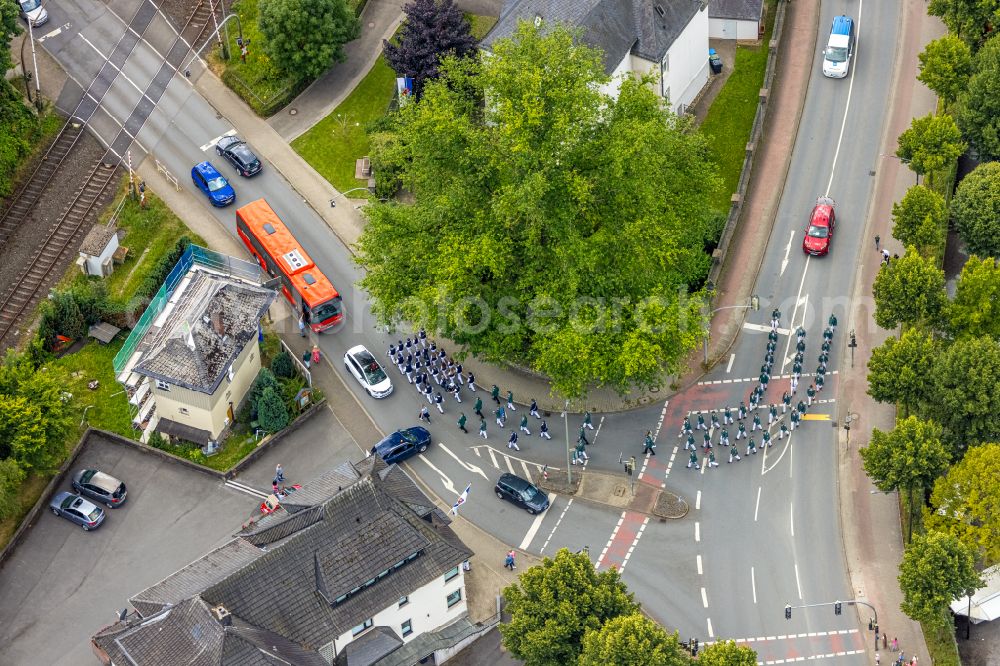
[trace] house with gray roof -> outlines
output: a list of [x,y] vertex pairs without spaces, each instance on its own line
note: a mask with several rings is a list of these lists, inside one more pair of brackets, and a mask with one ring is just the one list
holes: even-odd
[[744,41],[756,41],[762,37],[764,29],[764,0],[709,0],[709,37],[715,39],[726,39]]
[[365,666],[415,664],[448,643],[455,645],[476,629],[467,619],[463,564],[473,554],[451,529],[449,518],[424,495],[402,469],[373,456],[354,464],[348,462],[289,495],[280,509],[242,527],[233,539],[129,600],[134,612],[92,637],[94,651],[105,665],[229,665]]
[[541,27],[547,24],[562,24],[582,31],[582,41],[603,51],[605,73],[612,78],[603,91],[615,97],[624,76],[653,73],[657,75],[656,92],[667,100],[674,111],[680,113],[691,103],[709,79],[708,48],[709,20],[706,0],[504,0],[498,21],[481,44],[488,52],[496,41],[513,35],[519,21],[530,21]]
[[186,272],[180,273],[173,291],[155,299],[141,320],[146,326],[136,326],[125,347],[135,349],[118,377],[127,389],[130,403],[137,407],[135,422],[143,431],[144,440],[149,432],[158,431],[167,436],[207,446],[222,439],[261,368],[258,334],[261,320],[276,297],[276,291],[234,274],[210,269],[194,262]]

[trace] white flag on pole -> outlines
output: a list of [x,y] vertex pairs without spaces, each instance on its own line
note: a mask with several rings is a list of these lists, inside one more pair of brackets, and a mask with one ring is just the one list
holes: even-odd
[[467,501],[471,487],[471,483],[469,483],[465,489],[457,499],[453,505],[449,513],[453,514],[457,516],[458,511],[459,507]]

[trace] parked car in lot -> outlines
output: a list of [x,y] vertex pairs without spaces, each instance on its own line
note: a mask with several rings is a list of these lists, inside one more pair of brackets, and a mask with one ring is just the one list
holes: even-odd
[[31,24],[32,27],[38,27],[44,24],[49,20],[49,16],[46,10],[42,5],[40,0],[18,0],[20,13],[23,19]]
[[77,494],[66,492],[61,492],[50,501],[50,510],[57,516],[63,517],[81,526],[84,531],[95,529],[100,526],[106,515],[104,510]]
[[232,203],[235,199],[235,191],[225,178],[220,174],[210,162],[205,161],[193,166],[191,173],[193,182],[209,199],[213,206],[224,207]]
[[376,444],[371,450],[371,454],[378,455],[388,464],[394,464],[402,461],[412,456],[426,451],[431,441],[431,437],[428,430],[420,426],[414,426],[409,428],[395,431]]
[[262,164],[259,158],[253,153],[248,144],[236,135],[222,137],[216,144],[216,151],[218,155],[224,157],[243,177],[250,177],[262,171]]
[[127,490],[125,484],[116,478],[94,469],[84,469],[77,472],[72,478],[71,485],[76,492],[88,498],[96,501],[110,508],[117,508],[125,502],[127,495]]
[[803,241],[803,251],[814,256],[822,256],[828,254],[834,231],[835,223],[835,201],[828,197],[819,197],[811,213]]
[[344,356],[344,363],[348,370],[358,381],[368,394],[375,398],[383,398],[392,393],[393,389],[392,383],[382,367],[372,354],[362,345],[358,345],[349,349]]
[[532,483],[512,473],[503,473],[495,484],[495,492],[498,498],[511,502],[520,507],[525,509],[528,513],[533,515],[545,511],[549,505],[548,497]]

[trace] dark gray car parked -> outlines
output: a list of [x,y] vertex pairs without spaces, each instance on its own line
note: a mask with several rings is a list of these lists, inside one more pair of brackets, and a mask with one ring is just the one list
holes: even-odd
[[117,508],[125,502],[127,495],[127,490],[125,484],[116,478],[94,469],[84,469],[77,472],[73,477],[71,483],[73,489],[82,495],[94,500],[111,508]]
[[100,526],[106,515],[104,510],[79,495],[68,492],[60,492],[50,501],[50,510],[57,516],[63,517],[81,526],[84,531],[95,529]]

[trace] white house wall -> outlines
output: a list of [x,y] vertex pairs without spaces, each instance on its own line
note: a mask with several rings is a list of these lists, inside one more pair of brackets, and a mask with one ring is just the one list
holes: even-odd
[[708,80],[709,65],[708,60],[708,45],[709,25],[708,10],[698,11],[670,48],[667,55],[668,61],[668,68],[664,78],[665,89],[669,89],[671,108],[676,112],[680,105],[688,106]]
[[741,41],[754,41],[758,40],[760,35],[758,22],[750,21],[737,21],[737,39]]
[[608,95],[613,99],[617,99],[620,91],[622,79],[632,70],[632,55],[627,53],[611,74],[609,83],[602,85],[599,89],[601,93]]
[[[452,622],[465,614],[467,610],[464,580],[464,572],[459,565],[459,574],[445,583],[443,574],[409,595],[407,604],[401,607],[394,603],[374,616],[372,626],[385,626],[391,628],[404,642],[408,642],[420,634],[437,629]],[[335,644],[337,654],[341,653],[346,645],[365,633],[361,632],[355,637],[350,630],[336,639]],[[462,590],[462,600],[450,608],[447,605],[447,596],[458,589]],[[401,626],[407,619],[411,621],[412,633],[405,637],[402,636]],[[368,618],[358,618],[359,625]]]
[[[755,21],[745,20],[739,20],[716,18],[711,18],[709,25],[709,37],[713,39],[736,39],[740,41],[755,41],[759,39],[759,23]],[[736,35],[726,35],[724,26],[728,23],[735,26]]]

